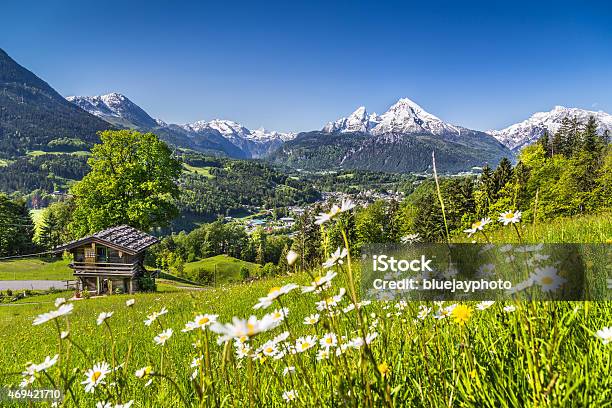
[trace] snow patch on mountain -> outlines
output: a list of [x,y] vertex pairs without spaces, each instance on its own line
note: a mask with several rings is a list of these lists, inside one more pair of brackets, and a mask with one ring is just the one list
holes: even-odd
[[557,132],[562,122],[565,117],[573,118],[575,117],[584,124],[586,124],[590,116],[594,116],[598,124],[598,132],[602,133],[607,130],[612,132],[612,115],[602,111],[591,111],[578,108],[572,108],[561,106],[555,106],[551,111],[534,113],[531,117],[521,122],[512,125],[500,130],[490,130],[486,132],[493,136],[513,151],[517,151],[535,142],[547,131],[551,136]]

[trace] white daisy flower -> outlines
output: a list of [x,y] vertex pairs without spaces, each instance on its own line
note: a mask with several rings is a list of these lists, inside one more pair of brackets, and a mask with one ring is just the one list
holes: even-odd
[[321,347],[326,348],[333,347],[337,346],[338,343],[336,334],[332,333],[325,333],[319,341]]
[[364,342],[363,338],[359,336],[350,340],[346,343],[347,347],[351,347],[352,348],[357,349],[363,346]]
[[261,353],[262,353],[266,356],[270,357],[275,355],[278,351],[277,344],[272,340],[265,342],[261,347]]
[[491,222],[490,218],[486,217],[472,223],[471,228],[464,230],[464,232],[468,234],[468,237],[470,237],[475,233],[483,230],[485,226]]
[[174,331],[170,328],[168,328],[156,336],[154,338],[154,342],[158,345],[165,345],[165,344],[172,335]]
[[299,287],[298,285],[293,283],[289,283],[279,288],[272,288],[269,292],[267,296],[268,297],[274,300],[275,299],[289,293],[291,291],[298,288]]
[[317,340],[316,336],[308,335],[309,336],[304,336],[297,339],[295,347],[296,347],[296,351],[299,353],[303,352],[311,348],[316,344]]
[[527,279],[521,282],[515,284],[505,292],[510,295],[524,290],[534,285],[533,275]]
[[316,302],[316,307],[318,311],[330,310],[334,307],[341,301],[343,297],[346,292],[346,288],[340,288],[339,293],[338,295],[335,295],[327,298],[321,301]]
[[26,388],[30,385],[34,383],[35,379],[35,377],[33,376],[27,376],[29,377],[24,377],[19,385],[20,388]]
[[258,302],[253,309],[266,308],[272,305],[273,301],[281,296],[282,296],[299,287],[298,285],[292,283],[279,287],[275,287],[271,288],[267,295],[264,297],[259,298]]
[[284,391],[282,395],[282,397],[287,403],[292,402],[297,400],[297,391],[293,390],[288,390],[290,391]]
[[57,318],[71,313],[74,307],[72,303],[63,304],[56,310],[46,313],[37,316],[33,321],[33,325],[39,325]]
[[288,316],[289,310],[289,309],[285,307],[285,308],[275,310],[271,313],[267,315],[274,323],[278,323],[282,321]]
[[186,323],[185,328],[181,331],[186,332],[191,331],[199,328],[203,330],[210,325],[216,322],[218,315],[206,314],[197,315],[193,321]]
[[337,272],[329,270],[325,276],[317,276],[311,284],[310,286],[306,286],[302,287],[302,293],[307,293],[311,292],[316,291],[324,287],[336,276],[337,276]]
[[319,320],[320,319],[320,315],[318,314],[311,314],[310,316],[306,316],[304,319],[304,324],[307,325],[312,325],[316,324]]
[[151,366],[147,366],[140,369],[139,369],[135,372],[135,376],[138,378],[144,378],[153,374],[154,374],[154,372]]
[[315,224],[317,225],[321,225],[330,221],[332,217],[327,213],[319,213],[319,215],[315,216]]
[[323,348],[318,350],[316,358],[318,362],[319,361],[326,359],[329,359],[330,355],[331,355],[330,352],[329,348]]
[[519,211],[505,211],[507,212],[500,213],[500,215],[498,219],[498,221],[503,223],[504,225],[505,226],[511,224],[515,224],[519,222],[520,222],[522,213]]
[[273,341],[278,344],[286,340],[289,336],[290,335],[288,331],[285,331],[283,332],[275,337],[274,337]]
[[98,401],[95,406],[95,408],[113,408],[113,405],[109,402],[102,401]]
[[481,311],[485,310],[490,307],[496,302],[494,301],[482,301],[475,306],[476,309]]
[[260,333],[276,327],[278,323],[272,320],[268,314],[260,320],[255,316],[250,316],[247,320],[234,317],[231,323],[222,324],[218,322],[210,326],[210,330],[220,335],[218,342],[222,343],[229,340],[244,337],[251,338]]
[[93,368],[88,370],[85,374],[86,380],[80,383],[85,385],[85,392],[93,393],[96,387],[100,385],[105,383],[104,379],[105,379],[107,374],[111,372],[109,365],[105,362],[94,364]]
[[47,356],[43,362],[39,364],[35,365],[35,368],[36,372],[46,371],[49,368],[56,364],[59,357],[60,356],[56,354],[55,356],[51,358],[52,357]]
[[516,307],[513,305],[508,305],[503,308],[504,311],[508,313],[512,313],[512,312],[516,311]]
[[604,345],[609,343],[612,342],[612,327],[604,327],[603,329],[599,330],[596,332],[596,336],[599,337]]
[[251,349],[250,345],[247,343],[237,343],[236,345],[235,343],[236,351],[236,356],[238,359],[242,359],[248,357],[249,357]]
[[65,303],[66,303],[66,299],[62,297],[58,298],[57,298],[54,303],[56,308],[57,308]]
[[417,315],[417,318],[421,320],[425,319],[429,314],[432,310],[431,308],[424,305],[420,305],[419,307],[419,311]]
[[356,204],[349,199],[343,199],[341,204],[340,211],[341,212],[346,212],[351,210],[356,207]]
[[348,313],[353,310],[355,309],[355,305],[352,303],[351,302],[348,306],[343,309],[344,314],[345,313]]
[[324,262],[322,266],[327,269],[332,267],[336,265],[336,264],[340,265],[343,264],[343,260],[348,254],[348,252],[346,248],[340,248],[339,246],[335,252],[331,254],[330,258]]
[[400,239],[401,243],[406,244],[408,244],[420,242],[421,238],[419,234],[417,233],[413,234],[409,234],[405,236],[404,236]]
[[144,322],[146,326],[149,326],[156,320],[161,316],[167,313],[169,311],[164,307],[159,311],[161,312],[154,312],[151,314],[147,315],[147,319]]
[[558,275],[557,268],[550,266],[546,267],[537,267],[534,273],[531,277],[532,281],[537,284],[540,285],[543,291],[548,292],[555,291],[566,282],[566,279]]
[[114,313],[115,312],[101,312],[98,316],[97,321],[96,321],[98,326],[99,326],[107,319],[111,317]]
[[135,299],[128,299],[126,302],[126,306],[129,307],[133,306],[135,303]]

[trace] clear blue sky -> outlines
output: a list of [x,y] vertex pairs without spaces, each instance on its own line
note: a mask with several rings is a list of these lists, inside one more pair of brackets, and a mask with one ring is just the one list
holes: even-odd
[[115,91],[123,93],[154,116],[173,123],[222,118],[235,120],[251,128],[262,127],[284,131],[312,130],[364,104],[370,111],[382,112],[400,97],[409,97],[446,121],[477,129],[499,128],[528,117],[534,111],[551,109],[555,104],[612,112],[612,7],[605,2],[483,1],[360,2],[356,1],[193,1],[42,1],[3,1],[0,29],[0,48],[55,87],[63,95],[92,95]]

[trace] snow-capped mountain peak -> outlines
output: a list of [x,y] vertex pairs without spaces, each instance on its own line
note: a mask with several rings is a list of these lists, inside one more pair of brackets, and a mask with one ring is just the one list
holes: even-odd
[[291,132],[285,132],[269,131],[262,127],[251,131],[250,135],[248,135],[248,139],[255,141],[261,141],[263,142],[273,140],[280,140],[284,142],[295,138],[298,134]]
[[65,99],[94,115],[114,124],[127,127],[146,128],[150,128],[158,125],[157,121],[150,116],[142,109],[125,96],[119,93],[114,92],[108,94],[96,96],[69,96]]
[[592,115],[598,123],[598,130],[601,134],[606,130],[612,131],[612,115],[602,111],[593,111],[577,108],[566,107],[557,105],[552,110],[543,112],[537,112],[527,119],[523,121],[509,126],[500,130],[492,130],[486,131],[512,150],[517,151],[526,146],[535,142],[543,135],[545,131],[552,135],[558,131],[564,118],[566,117],[578,119],[581,123],[585,124]]
[[251,157],[256,158],[264,156],[272,150],[278,147],[284,142],[295,138],[297,134],[291,133],[285,133],[273,131],[268,131],[262,128],[253,131],[236,122],[229,120],[216,119],[209,121],[199,121],[192,123],[179,126],[190,133],[195,135],[210,132],[217,132],[236,146],[245,152]]
[[391,133],[411,134],[422,133],[427,133],[437,135],[450,134],[459,135],[462,129],[446,123],[434,115],[426,111],[419,105],[413,101],[407,98],[401,98],[384,113],[380,115],[373,114],[368,115],[365,107],[360,107],[347,117],[339,119],[337,121],[328,123],[323,129],[324,132],[332,133],[357,132],[364,132],[376,135]]
[[368,115],[366,108],[362,105],[347,117],[341,118],[333,122],[328,122],[323,129],[324,132],[332,133],[339,132],[343,133],[348,132],[362,132],[366,133],[371,130],[371,128],[377,124],[377,118],[376,114]]

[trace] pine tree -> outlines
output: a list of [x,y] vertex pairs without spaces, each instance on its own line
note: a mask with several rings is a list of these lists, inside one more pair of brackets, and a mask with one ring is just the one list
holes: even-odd
[[568,142],[569,138],[569,134],[571,130],[571,122],[569,117],[564,117],[559,128],[553,137],[552,146],[552,154],[562,154],[569,158],[568,153],[570,150]]
[[486,163],[482,170],[482,172],[479,178],[478,183],[476,198],[477,204],[477,216],[483,217],[489,212],[489,207],[493,201],[493,172],[491,167]]
[[506,184],[512,180],[513,171],[511,161],[505,157],[499,162],[499,163],[492,176],[492,198],[495,199],[497,198],[497,194]]
[[594,117],[590,116],[588,121],[582,134],[582,147],[586,152],[594,154],[598,154],[601,148],[600,143],[600,139],[597,134],[597,123]]
[[58,221],[53,211],[49,211],[46,215],[44,219],[43,224],[40,228],[38,241],[41,246],[47,249],[51,249],[57,246],[61,243]]
[[549,134],[547,130],[545,130],[542,136],[539,138],[538,143],[540,143],[545,151],[546,157],[551,157],[552,155],[551,147],[551,143]]
[[575,115],[570,121],[570,127],[568,135],[567,143],[568,147],[567,157],[571,157],[579,148],[581,144],[582,129],[583,127],[581,123]]

